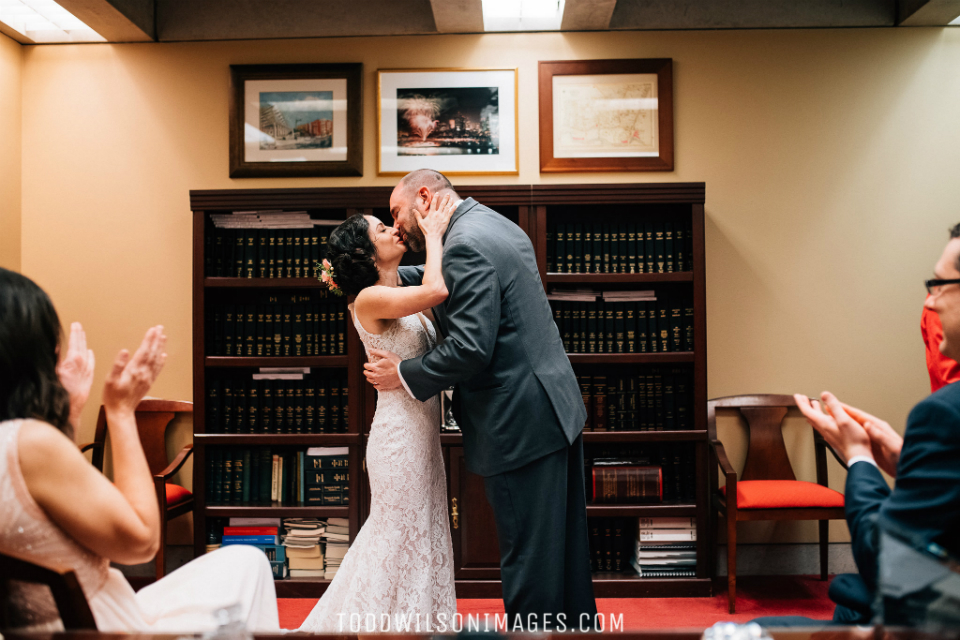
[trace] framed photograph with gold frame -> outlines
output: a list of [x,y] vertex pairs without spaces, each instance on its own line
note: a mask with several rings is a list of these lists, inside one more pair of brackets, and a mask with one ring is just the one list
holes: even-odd
[[361,176],[363,169],[362,150],[362,64],[358,63],[333,64],[231,65],[230,118],[230,178],[262,177]]
[[540,61],[539,66],[540,172],[655,171],[673,171],[674,164],[672,59],[616,59],[612,60]]
[[440,69],[394,70],[378,70],[378,175],[402,175],[419,168],[428,167],[452,176],[473,174],[518,175],[519,153],[517,119],[517,69]]

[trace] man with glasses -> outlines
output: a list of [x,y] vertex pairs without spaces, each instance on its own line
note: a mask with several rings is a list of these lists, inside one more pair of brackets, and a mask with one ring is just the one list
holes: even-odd
[[[845,624],[869,623],[878,581],[879,533],[881,529],[927,547],[938,548],[955,557],[960,557],[960,382],[943,387],[915,406],[908,417],[903,439],[884,421],[839,401],[832,393],[825,392],[820,396],[823,404],[799,394],[794,397],[808,421],[826,440],[849,467],[845,490],[845,507],[852,548],[859,574],[838,576],[831,585],[830,598],[838,603],[833,622]],[[925,282],[928,294],[925,307],[937,313],[943,327],[943,338],[938,348],[943,355],[956,360],[960,357],[960,227],[959,223],[950,230],[950,239],[934,269],[934,278]],[[766,626],[793,626],[817,622],[806,618],[762,618],[757,621]],[[895,487],[890,489],[881,473],[881,469],[895,478]]]

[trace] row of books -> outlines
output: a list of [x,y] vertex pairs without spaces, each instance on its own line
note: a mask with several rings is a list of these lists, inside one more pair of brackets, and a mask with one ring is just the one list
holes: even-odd
[[687,351],[694,351],[694,317],[692,297],[671,296],[652,301],[630,302],[572,302],[553,299],[549,301],[567,353],[653,353]]
[[310,278],[315,276],[315,265],[323,259],[328,236],[335,224],[296,229],[237,229],[215,228],[205,235],[205,276],[210,277],[269,278]]
[[546,236],[548,273],[668,273],[692,270],[692,229],[690,220],[647,220],[605,224],[562,224],[548,225]]
[[691,368],[682,366],[650,367],[633,375],[617,376],[577,376],[587,413],[586,431],[663,431],[686,430],[693,428],[693,372]]
[[[586,443],[585,448],[585,487],[587,496],[594,496],[594,467],[624,467],[659,468],[662,502],[668,504],[684,503],[691,504],[696,501],[696,464],[695,451],[691,443],[677,443],[637,444],[619,443],[615,446]],[[650,503],[652,499],[641,500],[622,496],[631,482],[640,482],[640,478],[647,478],[647,482],[653,482],[648,477],[657,471],[638,471],[631,480],[623,479],[622,491],[607,501],[623,503]],[[611,473],[611,479],[629,472]],[[647,497],[652,492],[647,488]]]
[[314,294],[264,295],[260,302],[248,304],[211,304],[209,331],[212,337],[208,342],[210,355],[244,357],[288,357],[338,355],[346,354],[347,309],[345,300],[332,298],[325,291]]
[[228,519],[216,518],[208,519],[206,552],[225,546],[236,545],[251,546],[263,551],[270,563],[275,579],[296,578],[314,578],[333,579],[349,547],[349,521],[344,518],[259,518],[237,517]]
[[211,447],[207,449],[206,470],[206,502],[210,504],[271,505],[345,505],[350,503],[349,469],[349,452],[347,447],[318,447],[297,451],[291,450],[277,451],[266,447],[246,448]]
[[631,566],[642,577],[694,577],[696,573],[696,546],[697,534],[695,518],[671,517],[640,518],[635,538]]
[[349,388],[345,378],[338,377],[320,378],[301,373],[299,379],[257,379],[263,376],[299,375],[298,374],[252,374],[252,379],[228,376],[213,377],[207,381],[206,432],[214,433],[255,434],[259,433],[278,434],[346,433],[349,425]]

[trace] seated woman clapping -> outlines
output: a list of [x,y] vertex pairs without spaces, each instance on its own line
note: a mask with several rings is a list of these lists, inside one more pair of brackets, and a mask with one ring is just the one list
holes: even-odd
[[[217,626],[216,611],[231,607],[250,630],[277,631],[278,617],[272,573],[266,555],[251,547],[229,547],[201,557],[136,593],[119,571],[109,567],[110,560],[124,565],[152,560],[159,546],[159,509],[149,469],[139,440],[134,411],[162,370],[166,357],[163,327],[151,327],[133,355],[123,349],[115,359],[104,383],[103,398],[111,439],[114,480],[112,484],[84,458],[73,441],[80,413],[89,396],[95,361],[80,323],[72,324],[67,352],[58,367],[60,321],[47,295],[27,277],[0,268],[0,544],[0,552],[36,563],[74,568],[100,631],[197,632]],[[28,585],[13,585],[10,595],[22,627],[47,630],[59,627],[57,612],[49,595]]]

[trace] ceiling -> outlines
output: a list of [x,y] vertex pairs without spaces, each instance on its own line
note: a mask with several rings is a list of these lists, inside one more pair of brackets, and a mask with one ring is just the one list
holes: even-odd
[[[58,0],[59,3],[111,42],[157,41],[161,42],[366,36],[417,35],[484,32],[480,0]],[[960,16],[960,0],[565,0],[562,31],[814,28],[840,28],[944,25]],[[33,41],[0,24],[0,30],[26,45]]]

